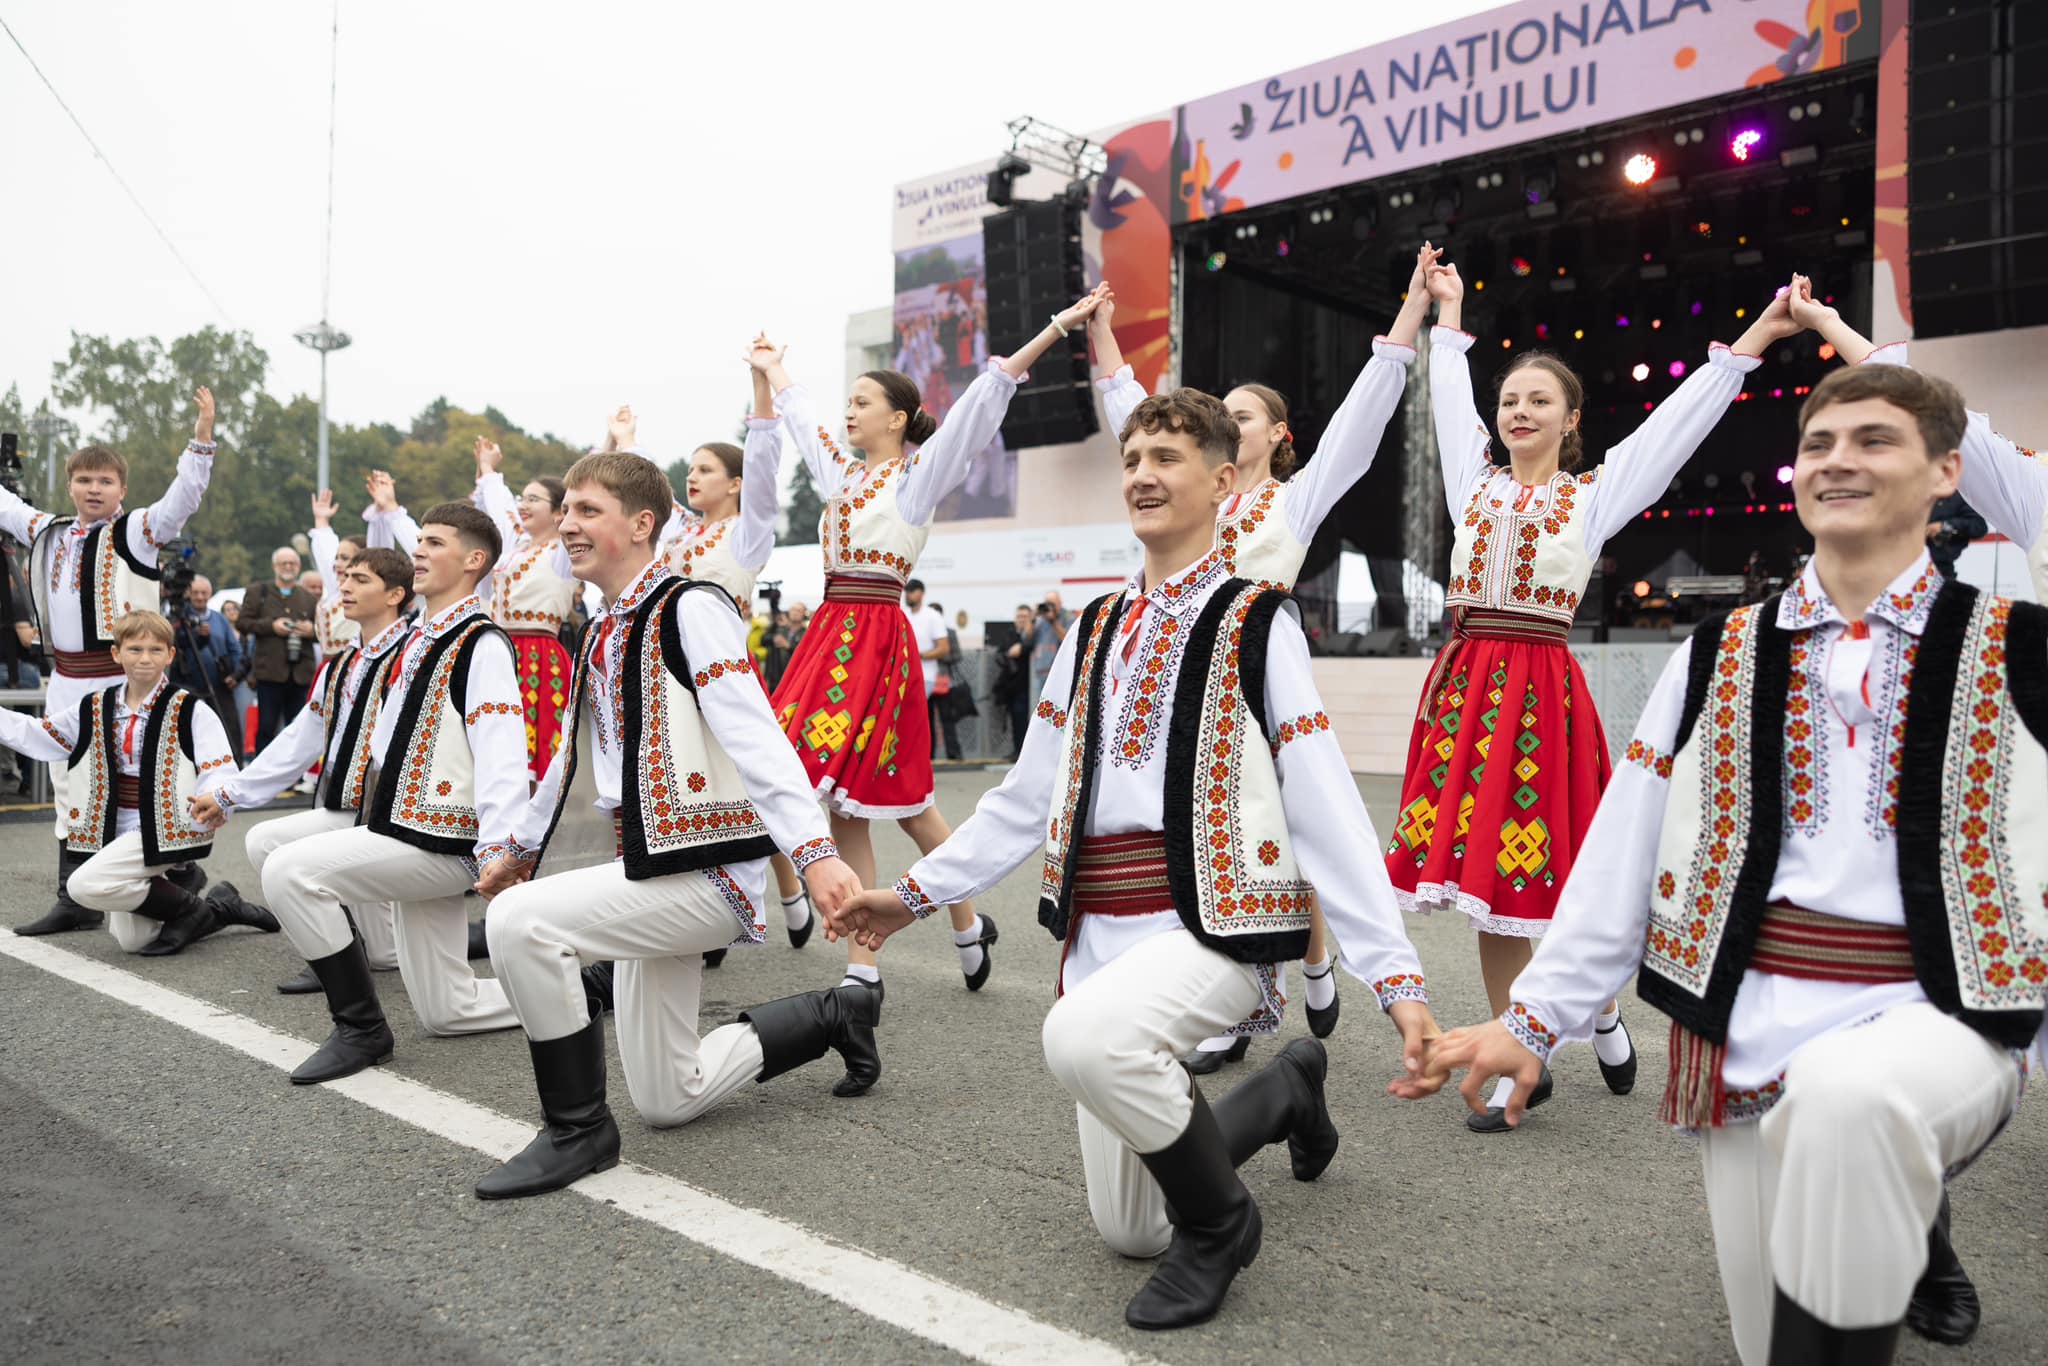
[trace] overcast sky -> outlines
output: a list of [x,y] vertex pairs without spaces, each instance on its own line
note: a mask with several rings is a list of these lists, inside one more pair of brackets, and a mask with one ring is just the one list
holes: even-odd
[[[554,4],[341,0],[332,320],[356,339],[330,366],[335,419],[402,423],[439,393],[472,410],[493,402],[524,428],[595,439],[609,406],[630,401],[642,415],[641,436],[666,459],[728,434],[748,391],[737,354],[757,327],[791,343],[790,368],[838,399],[846,315],[889,302],[891,186],[1002,150],[1007,120],[1026,112],[1075,131],[1095,128],[1494,6],[1484,0],[1445,0],[1426,8],[1356,0],[1304,5],[1038,3]],[[220,303],[216,309],[128,200],[12,45],[0,36],[0,164],[7,168],[0,276],[0,390],[17,381],[33,407],[72,332],[171,337],[214,323],[250,331],[270,355],[273,393],[315,392],[318,362],[291,334],[319,316],[326,181],[330,9],[326,1],[0,3],[6,22]]]

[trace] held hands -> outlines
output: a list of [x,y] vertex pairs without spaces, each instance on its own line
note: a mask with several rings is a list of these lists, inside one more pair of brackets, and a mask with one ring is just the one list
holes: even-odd
[[212,442],[215,417],[215,400],[209,388],[201,386],[196,390],[197,415],[194,426],[194,440],[203,444]]
[[1464,287],[1456,263],[1446,265],[1432,264],[1425,268],[1425,287],[1429,296],[1440,304],[1458,303],[1462,301]]
[[1113,335],[1113,319],[1115,308],[1115,295],[1106,280],[1098,288],[1099,301],[1087,320],[1086,326],[1091,337]]
[[1455,1029],[1437,1039],[1428,1056],[1422,1076],[1409,1089],[1394,1092],[1409,1100],[1436,1092],[1454,1070],[1467,1070],[1467,1077],[1458,1090],[1474,1113],[1484,1113],[1487,1089],[1496,1077],[1506,1076],[1515,1084],[1504,1115],[1510,1127],[1520,1124],[1527,1099],[1541,1079],[1542,1060],[1521,1045],[1497,1019],[1478,1026]]
[[772,370],[779,367],[787,350],[787,345],[778,347],[770,341],[764,331],[758,334],[750,343],[745,359],[753,370],[765,376]]
[[395,491],[395,484],[390,474],[382,470],[374,470],[366,477],[366,489],[377,511],[387,513],[395,511],[398,506]]
[[474,443],[474,454],[478,477],[499,471],[502,465],[503,457],[501,448],[494,442],[480,435]]
[[884,888],[863,891],[850,898],[836,911],[821,909],[825,916],[827,939],[835,942],[844,936],[864,948],[877,952],[891,935],[916,921],[911,912],[892,891]]
[[194,823],[207,830],[215,830],[224,825],[227,819],[227,814],[213,794],[207,793],[188,797],[188,809]]
[[1836,309],[1815,299],[1810,278],[1795,273],[1786,301],[1792,320],[1801,327],[1818,331],[1840,316]]
[[1419,305],[1425,307],[1430,298],[1435,297],[1435,292],[1429,283],[1432,272],[1441,272],[1456,280],[1455,266],[1441,267],[1438,263],[1442,255],[1442,250],[1425,241],[1418,252],[1415,267],[1407,287],[1404,305]]
[[1441,1083],[1427,1080],[1431,1054],[1443,1034],[1428,1006],[1421,1001],[1399,1001],[1388,1012],[1403,1041],[1404,1074],[1388,1084],[1389,1093],[1403,1099],[1419,1099],[1435,1092]]
[[480,868],[478,879],[474,886],[479,895],[488,900],[529,879],[538,860],[508,853],[499,856]]
[[1791,337],[1804,330],[1806,325],[1795,318],[1791,305],[1793,286],[1779,288],[1771,302],[1757,318],[1750,331],[1766,344]]
[[828,919],[840,911],[848,901],[860,895],[862,890],[859,878],[843,859],[835,856],[815,860],[804,869],[802,876],[814,904]]
[[1110,293],[1110,286],[1106,282],[1098,285],[1074,304],[1056,315],[1057,323],[1062,330],[1069,333],[1087,323]]
[[322,489],[311,497],[311,509],[315,527],[321,529],[328,529],[337,510],[337,504],[331,489]]

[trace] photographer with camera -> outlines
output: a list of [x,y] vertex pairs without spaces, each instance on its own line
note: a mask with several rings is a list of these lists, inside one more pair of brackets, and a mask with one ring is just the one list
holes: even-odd
[[239,625],[253,639],[249,669],[256,691],[259,715],[256,746],[259,751],[296,716],[305,701],[319,660],[315,623],[319,612],[319,598],[298,585],[302,564],[295,549],[280,546],[272,555],[273,582],[248,585],[244,598]]
[[188,557],[171,559],[163,568],[163,613],[173,626],[177,645],[171,672],[172,681],[207,701],[222,721],[229,747],[238,765],[244,761],[240,742],[244,730],[234,698],[235,684],[243,673],[244,661],[238,633],[223,614],[209,607],[213,586],[209,579],[195,572]]
[[1045,600],[1038,604],[1034,622],[1028,638],[1031,658],[1032,683],[1031,694],[1034,699],[1042,694],[1054,660],[1073,620],[1073,614],[1065,610],[1058,591],[1048,591]]
[[[24,571],[27,547],[9,536],[0,535],[0,620],[0,689],[39,689],[41,682],[41,653],[32,600]],[[19,498],[23,493],[22,466],[15,433],[0,434],[0,486]],[[0,752],[0,781],[26,795],[32,786],[27,765],[17,765],[12,751]]]

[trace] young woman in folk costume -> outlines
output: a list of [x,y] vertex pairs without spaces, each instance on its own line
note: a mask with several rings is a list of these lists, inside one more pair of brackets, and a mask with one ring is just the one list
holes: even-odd
[[477,476],[472,502],[497,522],[506,547],[490,582],[489,614],[511,637],[525,718],[529,772],[536,783],[545,772],[559,741],[573,664],[558,635],[581,589],[557,551],[564,487],[559,477],[543,476],[528,482],[514,499],[500,471],[503,455],[497,444],[479,436],[475,445]]
[[[1314,460],[1299,472],[1283,396],[1263,384],[1249,383],[1231,389],[1223,401],[1238,425],[1237,492],[1221,505],[1216,535],[1234,576],[1292,590],[1317,530],[1339,501],[1370,468],[1386,425],[1400,404],[1421,324],[1430,306],[1425,274],[1441,254],[1426,241],[1420,249],[1401,309],[1388,335],[1373,338],[1372,355],[1326,428]],[[1108,373],[1098,383],[1111,430],[1120,435],[1129,416],[1148,395],[1125,364],[1111,330],[1113,295],[1088,324],[1097,364]],[[1312,910],[1309,945],[1305,958],[1309,1024],[1316,1037],[1327,1037],[1337,1025],[1339,1006],[1325,923],[1319,907]],[[1245,1056],[1252,1034],[1275,1030],[1279,1022],[1263,1011],[1232,1033],[1206,1039],[1186,1062],[1191,1071],[1204,1075]]]
[[[946,840],[951,830],[934,804],[928,714],[918,650],[900,600],[940,502],[965,479],[970,463],[995,435],[1026,367],[1091,317],[1107,291],[1100,287],[1054,317],[1010,357],[994,361],[956,401],[942,429],[922,407],[915,384],[896,371],[870,371],[855,381],[845,409],[845,450],[825,431],[805,391],[791,382],[776,352],[755,352],[786,425],[827,505],[819,528],[827,575],[824,602],[773,695],[776,714],[828,809],[836,846],[866,885],[873,885],[876,867],[868,820],[895,819],[923,852]],[[997,927],[963,902],[949,908],[968,988],[977,991],[988,977]],[[848,941],[847,989],[882,989],[874,954]],[[879,1065],[858,1075],[851,1070],[834,1088],[835,1095],[860,1095],[878,1079]]]
[[[1426,286],[1441,308],[1432,339],[1430,386],[1446,496],[1456,529],[1446,601],[1455,625],[1421,697],[1387,863],[1404,910],[1464,912],[1478,932],[1481,971],[1494,1012],[1507,1010],[1509,988],[1548,926],[1611,769],[1606,739],[1584,676],[1566,644],[1569,627],[1605,541],[1656,501],[1726,411],[1771,343],[1798,333],[1782,288],[1731,347],[1715,342],[1707,359],[1601,465],[1581,472],[1583,383],[1560,358],[1544,351],[1523,352],[1510,361],[1499,385],[1495,422],[1508,459],[1493,463],[1490,433],[1475,404],[1466,353],[1476,338],[1461,331],[1463,284],[1454,265],[1431,267]],[[1634,1085],[1637,1058],[1615,1001],[1596,1020],[1595,1048],[1608,1089],[1626,1095]],[[1474,1132],[1505,1132],[1504,1108],[1513,1086],[1503,1079],[1484,1113],[1466,1116]],[[1527,1104],[1547,1100],[1552,1085],[1547,1068]]]

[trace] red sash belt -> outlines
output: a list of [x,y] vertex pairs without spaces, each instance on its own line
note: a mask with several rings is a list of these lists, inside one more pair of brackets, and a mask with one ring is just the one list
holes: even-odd
[[[1777,902],[1765,909],[1750,970],[1808,980],[1877,984],[1911,981],[1916,977],[1908,934],[1903,926],[1879,925],[1832,916]],[[1726,1048],[1692,1034],[1674,1021],[1670,1041],[1670,1067],[1660,1115],[1664,1122],[1691,1127],[1710,1127],[1725,1123],[1726,1097],[1722,1078]]]
[[1454,616],[1450,638],[1439,652],[1419,704],[1418,717],[1426,722],[1434,719],[1435,699],[1450,676],[1451,664],[1458,647],[1466,641],[1477,640],[1563,645],[1568,644],[1570,622],[1510,611],[1482,608],[1462,608]]
[[114,800],[117,807],[124,809],[139,809],[141,793],[139,776],[117,775],[114,781]]
[[1078,915],[1137,916],[1175,909],[1169,882],[1163,832],[1155,831],[1082,838],[1079,844],[1072,881],[1072,910]]
[[830,602],[863,602],[900,604],[903,588],[895,580],[858,575],[827,575],[823,600]]
[[67,677],[92,679],[122,677],[125,672],[109,651],[73,651],[55,650],[56,673]]

